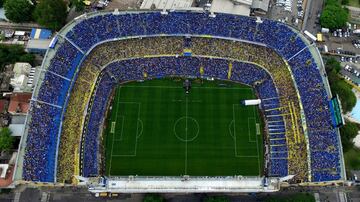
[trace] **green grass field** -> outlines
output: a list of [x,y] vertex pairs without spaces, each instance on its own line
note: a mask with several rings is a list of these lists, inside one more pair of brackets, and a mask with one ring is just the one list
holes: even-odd
[[133,82],[119,86],[116,90],[114,101],[108,118],[105,132],[106,174],[111,176],[130,175],[153,176],[178,176],[182,175],[203,176],[225,176],[240,175],[255,176],[262,175],[263,159],[262,127],[258,109],[253,106],[244,106],[240,105],[240,100],[256,98],[252,88],[238,84],[216,81],[192,81],[192,87],[188,95],[183,88],[183,80],[163,79],[140,82]]

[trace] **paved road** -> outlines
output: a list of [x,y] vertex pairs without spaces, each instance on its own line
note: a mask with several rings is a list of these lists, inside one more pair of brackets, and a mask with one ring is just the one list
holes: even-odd
[[315,35],[321,28],[320,26],[316,24],[317,20],[318,13],[320,13],[323,7],[324,0],[308,0],[308,3],[306,11],[305,10],[304,23],[302,29],[303,30],[307,30],[311,33]]
[[[65,202],[69,201],[84,202],[113,201],[126,202],[133,202],[142,201],[144,194],[122,194],[116,198],[97,198],[88,192],[86,188],[73,188],[69,187],[63,188],[46,187],[36,188],[28,188],[23,186],[12,191],[14,192],[6,194],[0,194],[0,202],[14,201],[15,196],[20,194],[19,201],[22,202]],[[360,201],[360,191],[359,187],[348,187],[340,186],[338,187],[295,187],[283,188],[281,192],[273,193],[242,194],[228,194],[227,197],[232,201],[243,201],[256,202],[263,201],[270,196],[274,196],[289,199],[293,194],[300,193],[306,193],[310,194],[319,193],[319,197],[320,201],[324,201],[335,202],[340,201],[346,197],[350,201]],[[180,202],[184,201],[189,202],[193,202],[202,201],[209,196],[219,195],[217,194],[185,194],[162,194],[166,201],[175,202]]]
[[37,24],[33,23],[15,23],[0,21],[0,28],[5,29],[19,29],[27,31],[25,30],[31,30],[33,28],[41,28],[41,26]]

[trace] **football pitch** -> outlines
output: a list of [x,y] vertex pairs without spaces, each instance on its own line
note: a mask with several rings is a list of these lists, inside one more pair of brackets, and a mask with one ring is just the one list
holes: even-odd
[[262,125],[258,109],[254,106],[242,106],[241,99],[252,99],[256,97],[252,88],[244,85],[221,81],[191,80],[191,88],[189,94],[185,93],[182,79],[159,79],[142,82],[133,82],[120,85],[115,91],[114,99],[107,120],[104,139],[106,160],[106,175],[111,176],[137,175],[142,176],[179,176],[183,175],[198,176],[231,176],[235,175],[254,176],[262,175],[263,163]]

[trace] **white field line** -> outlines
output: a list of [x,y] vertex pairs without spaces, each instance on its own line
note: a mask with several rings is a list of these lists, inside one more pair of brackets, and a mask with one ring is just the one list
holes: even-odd
[[[260,160],[260,156],[259,158],[260,154],[259,147],[258,139],[258,135],[256,133],[255,137],[256,135],[256,140],[257,152],[258,166],[259,176],[261,176],[261,171]],[[255,106],[253,109],[253,113],[254,117],[256,117]],[[257,125],[256,121],[255,119],[255,124]],[[259,134],[260,136],[260,133]]]
[[[168,86],[123,86],[123,88],[152,88],[169,89],[182,89],[182,87]],[[251,88],[234,88],[230,87],[232,88],[222,87],[192,87],[190,88],[199,89],[213,89],[230,90],[249,90],[253,91],[252,90]]]
[[[256,128],[256,118],[252,117],[249,117],[248,120],[248,125],[247,123],[248,127],[248,130],[249,142],[253,142],[252,143],[256,142],[256,139],[254,140],[251,139],[252,135],[251,133],[250,126],[252,123]],[[254,121],[249,121],[252,120]],[[255,135],[256,137],[256,132]]]
[[234,108],[235,104],[234,103],[232,107],[233,109],[233,114],[234,128],[233,126],[234,134],[233,132],[234,138],[235,152],[235,157],[237,157],[237,151],[236,136],[236,126],[235,113],[235,109]]
[[188,140],[187,142],[188,128],[188,98],[186,94],[186,117],[185,115],[186,119],[185,117],[186,122],[185,129],[185,136],[186,134],[185,141],[186,139],[185,144],[185,176],[187,173],[187,144]]
[[[135,144],[134,153],[132,154],[117,154],[113,155],[111,151],[111,158],[114,157],[133,157],[137,156],[137,146],[138,142],[137,137],[139,125],[139,122],[137,121],[137,127],[135,137],[136,135],[135,140]],[[137,104],[138,106],[138,115],[136,120],[138,120],[139,120],[140,114],[141,103],[137,102],[120,102],[118,103],[133,104]],[[121,137],[119,140],[114,140],[117,141],[122,141],[122,134]],[[124,125],[124,119],[125,119],[123,115],[122,118],[123,116],[123,125]],[[123,127],[125,126],[123,126],[122,125],[122,130],[123,132]]]
[[[110,176],[111,174],[111,170],[113,155],[113,149],[115,138],[115,133],[113,133],[112,143],[110,157],[109,173]],[[117,102],[116,105],[117,109],[116,110],[115,119],[115,123],[117,120],[117,116],[119,104],[118,100],[119,98],[121,87],[120,87],[118,92],[119,94],[119,95],[116,95],[117,93],[117,91],[115,95],[118,96],[116,97],[118,98],[114,100]]]
[[[259,177],[260,175],[260,171],[261,173],[260,167],[259,150],[258,139],[256,134],[256,141],[252,141],[255,142],[256,142],[257,150],[257,154],[255,155],[237,155],[237,151],[236,138],[236,127],[235,129],[236,125],[235,110],[235,106],[240,105],[238,104],[233,104],[233,113],[234,129],[234,133],[235,149],[235,157],[238,158],[257,158],[258,162],[259,172]],[[254,116],[255,114],[255,109],[254,111]],[[248,123],[248,128],[249,126],[249,121]],[[255,119],[254,117],[251,118]],[[256,120],[255,121],[256,123]]]

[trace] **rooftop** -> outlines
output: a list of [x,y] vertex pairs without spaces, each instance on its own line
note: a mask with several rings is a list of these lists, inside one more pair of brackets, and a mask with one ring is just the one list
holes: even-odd
[[15,136],[19,137],[22,136],[23,132],[25,128],[25,124],[10,124],[9,127],[10,131],[11,129],[12,134],[10,135]]
[[8,110],[9,113],[27,113],[29,109],[30,104],[30,100],[32,95],[31,93],[13,93],[10,98],[10,102]]
[[253,0],[251,8],[255,9],[259,9],[262,10],[266,12],[268,11],[269,3],[270,0]]
[[156,9],[167,9],[184,8],[188,8],[192,6],[193,0],[144,0],[140,8],[143,9],[151,9],[151,5],[155,5]]
[[51,41],[50,39],[42,40],[38,40],[34,39],[36,40],[29,40],[27,44],[26,49],[41,49],[45,50],[48,49],[49,45]]
[[233,14],[249,16],[250,14],[250,9],[251,3],[249,4],[245,2],[240,2],[240,1],[235,4],[235,2],[231,0],[214,0],[212,1],[211,12],[219,12]]
[[52,34],[51,30],[45,29],[39,29],[33,28],[31,32],[31,36],[30,34],[31,39],[48,39],[50,38]]

